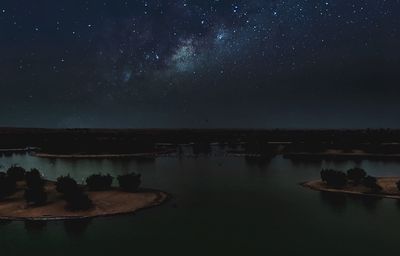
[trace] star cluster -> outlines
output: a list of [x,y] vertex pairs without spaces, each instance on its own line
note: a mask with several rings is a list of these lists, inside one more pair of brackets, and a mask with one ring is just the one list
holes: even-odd
[[[206,113],[219,108],[214,118],[230,118],[226,123],[230,126],[238,126],[234,118],[242,122],[246,111],[266,110],[279,103],[277,99],[303,105],[306,112],[315,107],[308,104],[314,96],[334,101],[342,97],[334,93],[347,89],[347,95],[359,95],[360,86],[365,94],[359,102],[369,99],[378,88],[386,93],[395,89],[394,69],[399,66],[399,18],[400,4],[398,0],[339,1],[293,0],[191,0],[81,1],[1,1],[0,6],[0,44],[2,85],[9,93],[0,95],[0,100],[6,103],[3,122],[33,125],[37,124],[63,126],[100,126],[104,121],[99,113],[107,109],[112,113],[126,109],[135,117],[120,126],[190,126],[193,120],[184,116],[195,116],[202,120],[214,119]],[[256,127],[275,121],[279,126],[292,125],[297,112],[289,108],[278,114],[267,114],[260,123],[252,119]],[[375,79],[382,83],[380,87],[367,83],[371,69],[376,73]],[[233,109],[242,117],[227,117],[224,113]],[[281,114],[289,116],[289,123],[279,124]],[[50,107],[55,110],[44,116],[37,115]],[[10,111],[18,112],[15,120],[9,115]],[[155,111],[163,114],[151,116]],[[171,123],[164,124],[170,117]],[[204,101],[210,103],[204,108]],[[48,124],[50,119],[56,124]],[[327,96],[326,91],[334,92]],[[161,122],[148,121],[157,119]],[[216,126],[222,125],[215,121]]]

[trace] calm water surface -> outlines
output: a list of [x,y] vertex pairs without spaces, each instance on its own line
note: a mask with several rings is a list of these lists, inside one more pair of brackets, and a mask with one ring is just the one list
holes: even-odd
[[149,255],[378,255],[384,252],[391,253],[398,252],[400,221],[400,208],[395,200],[363,200],[355,198],[325,195],[299,186],[299,182],[318,178],[321,167],[345,169],[356,166],[364,167],[370,174],[380,176],[400,176],[400,164],[396,162],[325,162],[297,163],[278,157],[263,163],[248,163],[244,158],[220,156],[204,157],[161,157],[154,161],[116,160],[52,160],[37,158],[27,155],[14,155],[10,157],[0,157],[0,166],[7,167],[15,163],[27,168],[39,168],[49,180],[68,173],[79,181],[93,173],[110,173],[117,175],[132,171],[140,172],[143,176],[143,186],[160,189],[171,193],[173,198],[163,206],[142,211],[136,214],[110,218],[101,218],[82,223],[54,222],[45,224],[14,222],[0,224],[0,255],[26,255],[32,253],[39,255],[118,255],[123,253]]

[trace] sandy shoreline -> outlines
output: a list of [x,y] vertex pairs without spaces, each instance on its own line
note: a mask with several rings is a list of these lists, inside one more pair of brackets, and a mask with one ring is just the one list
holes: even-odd
[[168,194],[162,191],[147,189],[142,189],[135,193],[131,193],[125,192],[115,189],[109,191],[93,192],[87,192],[89,198],[93,201],[94,207],[86,211],[69,211],[65,210],[66,202],[62,199],[61,194],[56,192],[54,182],[47,182],[45,189],[48,194],[48,203],[42,206],[36,207],[27,207],[23,195],[24,191],[21,188],[17,193],[10,197],[0,201],[0,220],[44,220],[49,221],[75,219],[80,219],[133,213],[139,210],[156,206],[161,204],[168,199]]
[[400,199],[400,192],[395,184],[400,180],[400,177],[377,177],[378,181],[376,182],[384,189],[379,193],[372,193],[370,189],[360,185],[356,186],[347,186],[341,189],[337,189],[328,187],[323,181],[319,180],[310,181],[301,183],[302,186],[318,191],[337,193],[361,196],[376,197],[394,199]]

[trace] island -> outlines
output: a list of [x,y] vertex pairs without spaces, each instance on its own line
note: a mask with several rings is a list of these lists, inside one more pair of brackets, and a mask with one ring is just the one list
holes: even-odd
[[359,168],[348,169],[347,174],[341,171],[329,170],[321,170],[321,180],[314,180],[301,183],[302,186],[318,191],[337,193],[360,196],[385,198],[396,199],[400,200],[400,177],[376,177],[368,176],[364,170]]
[[[0,220],[21,220],[44,221],[81,219],[132,213],[142,209],[158,206],[167,200],[168,194],[165,192],[157,190],[139,188],[140,180],[140,175],[130,174],[118,177],[120,187],[111,187],[113,178],[109,175],[92,175],[86,179],[86,185],[78,185],[75,180],[68,176],[60,177],[55,181],[51,181],[45,180],[38,176],[36,169],[30,172],[27,172],[19,178],[12,175],[16,172],[0,173],[0,183],[1,187],[0,192],[2,196],[0,200]],[[15,180],[15,186],[9,186],[11,180]],[[4,193],[8,188],[12,193]],[[19,169],[16,166],[10,168]]]

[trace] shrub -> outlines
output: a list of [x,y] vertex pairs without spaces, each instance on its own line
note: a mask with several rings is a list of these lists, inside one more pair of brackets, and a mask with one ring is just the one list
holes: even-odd
[[80,189],[76,181],[68,175],[69,176],[62,176],[58,178],[57,179],[56,185],[56,189],[59,193],[66,194],[72,193]]
[[57,179],[56,186],[56,190],[59,192],[64,194],[64,199],[65,199],[67,203],[67,207],[66,208],[73,211],[86,210],[90,209],[93,205],[92,202],[79,186],[75,180],[68,175],[69,176],[62,176]]
[[1,172],[0,175],[0,199],[12,195],[16,190],[16,181],[12,178],[11,178],[3,172]]
[[368,176],[363,179],[363,185],[369,188],[374,192],[380,192],[382,189],[382,187],[377,184],[377,178],[370,176]]
[[122,175],[118,176],[118,180],[120,188],[124,191],[133,192],[137,190],[141,183],[141,174],[131,173],[130,174]]
[[47,194],[45,191],[44,184],[45,186],[45,181],[41,176],[40,172],[36,169],[31,169],[31,171],[25,173],[25,178],[27,186],[27,189],[25,190],[24,197],[28,204],[39,205],[44,204],[47,200]]
[[363,169],[359,168],[352,168],[347,171],[347,178],[352,181],[353,181],[354,184],[359,184],[365,178],[367,174],[366,173]]
[[24,197],[28,204],[39,205],[40,205],[44,204],[47,200],[47,194],[44,190],[43,188],[33,187],[35,188],[29,188],[25,190]]
[[97,174],[89,176],[86,180],[86,183],[89,188],[89,190],[94,191],[98,191],[107,190],[111,188],[113,177],[108,174],[106,175]]
[[90,209],[93,205],[92,201],[89,198],[86,194],[81,191],[83,190],[76,190],[75,192],[71,192],[67,194],[65,194],[65,199],[67,203],[67,209],[74,211],[86,210]]
[[343,172],[330,169],[323,169],[321,172],[321,179],[325,182],[326,182],[328,186],[338,188],[344,187],[347,183],[346,174]]
[[42,178],[40,172],[36,169],[31,169],[31,171],[25,173],[25,177],[26,183],[28,188],[32,189],[36,189],[38,190],[44,187],[45,183],[45,182]]
[[[396,184],[396,185],[399,191],[400,189],[400,179]],[[400,200],[399,201],[400,203]]]
[[12,165],[7,171],[7,174],[8,176],[16,181],[20,181],[24,180],[25,176],[25,169],[21,167],[16,165]]

